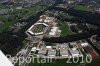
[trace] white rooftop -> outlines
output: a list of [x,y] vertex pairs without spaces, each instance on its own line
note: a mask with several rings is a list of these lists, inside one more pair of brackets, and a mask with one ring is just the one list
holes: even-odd
[[30,50],[32,51],[36,51],[36,47],[34,47]]
[[69,43],[72,45],[76,45],[78,43],[74,42]]
[[44,22],[50,22],[50,20],[44,20]]
[[77,48],[72,48],[72,50],[77,50]]
[[38,53],[41,54],[46,54],[46,50],[39,50]]
[[59,53],[63,56],[68,56],[69,54],[67,50],[64,50]]
[[50,56],[55,56],[56,55],[56,51],[49,51],[48,54]]
[[79,55],[79,51],[77,50],[69,50],[72,55],[72,56]]
[[46,46],[46,48],[53,48],[50,46]]
[[83,47],[88,46],[88,43],[83,43],[81,44]]
[[38,20],[41,22],[43,19]]
[[0,49],[0,66],[14,66],[7,58],[2,52]]
[[52,36],[55,35],[58,27],[52,27],[51,32],[48,34]]
[[50,32],[49,35],[53,36],[57,33],[54,32]]

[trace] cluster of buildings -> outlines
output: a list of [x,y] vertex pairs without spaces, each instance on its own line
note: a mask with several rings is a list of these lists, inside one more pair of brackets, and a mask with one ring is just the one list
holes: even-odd
[[23,23],[17,23],[10,27],[10,30],[14,33],[18,32],[23,26],[27,25],[27,23],[25,22],[21,22]]
[[86,54],[88,54],[92,56],[93,57],[99,56],[98,55],[95,51],[89,44],[90,43],[82,43],[81,45],[83,48]]
[[25,2],[29,3],[33,3],[34,4],[42,0],[10,0],[11,2],[18,3],[25,3]]
[[0,3],[2,3],[10,1],[11,0],[0,0]]
[[35,54],[37,57],[41,56],[39,57],[52,58],[60,58],[58,59],[63,58],[75,57],[73,58],[77,57],[81,57],[85,54],[86,55],[92,55],[90,56],[94,57],[98,56],[98,53],[93,49],[89,43],[85,41],[86,42],[80,41],[81,42],[76,42],[62,43],[55,43],[49,44],[49,45],[44,42],[43,42],[40,44],[36,46],[34,46],[31,50],[30,56],[31,55]]
[[33,40],[33,43],[34,41],[37,45],[32,48],[31,50],[31,54],[35,53],[37,56],[45,57],[56,58],[66,58],[76,56],[81,57],[82,53],[79,46],[81,46],[81,50],[82,48],[85,53],[85,54],[89,55],[88,54],[94,57],[98,55],[97,54],[94,49],[90,46],[88,42],[83,42],[78,44],[77,42],[64,43],[62,44],[57,43],[49,44],[49,45],[45,43],[47,42],[40,41],[44,38],[42,37],[57,37],[55,36],[59,37],[61,32],[61,30],[60,30],[57,22],[55,21],[57,21],[55,17],[49,17],[46,15],[41,15],[39,20],[26,31],[27,36],[28,34],[28,38],[29,40]]
[[54,36],[55,35],[58,28],[56,27],[52,27],[51,32],[49,32],[49,35]]
[[44,37],[51,37],[56,35],[58,31],[59,33],[60,31],[59,32],[59,27],[58,27],[56,22],[56,18],[52,17],[48,17],[47,15],[43,15],[39,17],[41,18],[40,19],[26,31],[26,33],[28,36],[28,38],[33,39],[34,38],[38,38],[42,39]]
[[81,54],[80,49],[79,51],[78,46],[76,42],[68,43],[61,44],[57,43],[55,46],[55,43],[52,47],[52,45],[47,46],[45,42],[40,43],[44,36],[45,37],[59,37],[61,32],[61,29],[60,31],[57,21],[56,23],[56,18],[54,17],[49,17],[46,15],[41,15],[39,20],[26,31],[27,36],[28,34],[28,39],[30,40],[34,40],[32,41],[38,44],[32,48],[31,52],[33,53],[33,52],[37,55],[45,57],[50,57],[57,58],[55,57],[62,58],[63,58],[71,56],[73,57],[74,56],[80,56]]
[[55,46],[52,46],[48,45],[50,46],[42,45],[39,47],[33,47],[31,51],[31,53],[36,53],[37,56],[45,57],[52,58],[65,58],[74,57],[72,56],[76,57],[80,57],[82,54],[78,48],[78,46],[76,42],[70,42],[72,43],[68,43],[60,44],[58,43],[57,45],[57,43],[53,45]]
[[93,43],[93,47],[94,45],[100,52],[100,36],[95,35],[91,37],[91,42]]

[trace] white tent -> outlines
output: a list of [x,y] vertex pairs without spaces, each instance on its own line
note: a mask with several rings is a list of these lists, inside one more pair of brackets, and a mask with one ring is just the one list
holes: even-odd
[[2,52],[0,49],[0,66],[14,66],[7,58]]

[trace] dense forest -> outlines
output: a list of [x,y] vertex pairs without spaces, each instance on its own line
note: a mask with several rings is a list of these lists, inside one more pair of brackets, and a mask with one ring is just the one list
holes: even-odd
[[65,36],[66,37],[55,37],[47,38],[43,38],[43,41],[53,43],[64,43],[76,41],[89,38],[94,35],[99,35],[100,31],[99,29],[95,29],[97,30],[90,30],[90,31],[77,34]]
[[5,32],[1,34],[0,35],[0,49],[5,53],[3,54],[8,54],[15,55],[19,49],[23,46],[22,42],[23,38],[13,35],[9,32]]

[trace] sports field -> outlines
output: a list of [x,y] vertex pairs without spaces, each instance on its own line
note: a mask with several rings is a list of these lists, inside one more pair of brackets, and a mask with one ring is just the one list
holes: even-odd
[[43,32],[45,30],[46,26],[42,24],[38,24],[40,25],[35,25],[32,30],[32,32],[36,33]]

